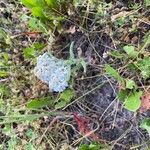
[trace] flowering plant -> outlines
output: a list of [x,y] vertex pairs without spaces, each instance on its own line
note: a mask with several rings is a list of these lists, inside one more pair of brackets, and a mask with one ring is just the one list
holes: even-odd
[[70,72],[71,66],[68,64],[66,60],[58,59],[52,55],[47,52],[42,55],[40,55],[37,59],[37,64],[35,68],[34,69],[34,73],[40,80],[49,85],[49,88],[51,91],[60,92],[64,91],[68,86],[68,82],[70,78]]

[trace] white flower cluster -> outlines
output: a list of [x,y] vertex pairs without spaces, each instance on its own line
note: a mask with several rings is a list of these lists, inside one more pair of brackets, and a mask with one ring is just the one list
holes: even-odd
[[51,91],[60,92],[64,91],[68,86],[68,82],[70,78],[70,65],[67,65],[65,60],[59,59],[58,59],[47,52],[42,55],[40,55],[37,59],[37,64],[35,68],[34,69],[34,73],[40,80],[49,85],[49,88]]

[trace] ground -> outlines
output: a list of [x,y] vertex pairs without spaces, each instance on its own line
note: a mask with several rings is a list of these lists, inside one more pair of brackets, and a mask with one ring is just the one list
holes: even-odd
[[[145,1],[133,0],[135,1],[103,1],[98,9],[98,14],[95,6],[90,6],[84,2],[71,11],[61,23],[61,28],[55,29],[51,38],[51,31],[46,34],[40,31],[33,29],[34,23],[29,24],[27,15],[31,14],[30,10],[21,4],[20,1],[6,0],[2,0],[0,3],[1,18],[0,23],[0,60],[1,58],[0,66],[3,70],[0,74],[0,128],[0,149],[7,149],[11,150],[15,149],[24,150],[30,149],[47,150],[57,150],[78,149],[83,144],[88,144],[94,141],[101,144],[104,148],[100,149],[127,150],[131,149],[146,150],[150,148],[149,139],[149,135],[147,131],[139,126],[143,120],[150,117],[150,110],[140,113],[139,111],[133,112],[128,110],[123,107],[123,103],[118,100],[117,95],[120,90],[121,86],[117,81],[106,74],[104,70],[105,64],[109,64],[118,69],[124,77],[134,79],[138,86],[148,90],[150,81],[149,78],[145,80],[141,79],[138,73],[130,74],[124,67],[124,62],[110,56],[109,53],[113,51],[121,51],[125,45],[132,45],[138,48],[143,44],[144,38],[150,29],[150,12],[149,7],[145,6]],[[74,42],[73,48],[73,52],[76,58],[83,58],[86,64],[86,73],[82,66],[72,65],[72,75],[69,88],[74,91],[74,96],[71,101],[61,108],[56,109],[56,104],[60,93],[49,91],[48,86],[35,77],[33,70],[36,64],[36,57],[48,50],[56,57],[60,59],[68,59],[70,54],[69,49],[71,42]],[[28,102],[36,99],[50,101],[49,105],[38,109],[27,110]],[[147,47],[147,53],[149,57],[149,47]]]

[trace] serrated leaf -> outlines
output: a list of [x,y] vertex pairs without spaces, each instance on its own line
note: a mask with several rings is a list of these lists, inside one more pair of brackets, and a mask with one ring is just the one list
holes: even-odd
[[28,103],[26,107],[30,109],[36,109],[44,107],[49,106],[53,104],[52,99],[51,97],[45,97],[47,98],[40,99],[36,99],[32,100]]
[[125,108],[129,110],[134,112],[140,108],[141,102],[140,98],[142,95],[142,91],[138,91],[140,92],[134,92],[129,95],[128,96],[125,100],[124,105]]
[[150,136],[150,119],[146,119],[141,123],[140,127],[144,129],[146,129]]
[[129,79],[125,79],[126,85],[127,90],[128,89],[132,89],[137,87],[135,82],[133,80]]
[[112,77],[113,77],[118,81],[122,83],[124,82],[124,80],[117,71],[118,70],[116,70],[112,67],[110,65],[106,64],[105,67],[106,73]]
[[123,47],[124,51],[128,54],[129,57],[137,57],[138,56],[138,52],[136,50],[135,52],[135,47],[133,46],[127,46],[129,45]]

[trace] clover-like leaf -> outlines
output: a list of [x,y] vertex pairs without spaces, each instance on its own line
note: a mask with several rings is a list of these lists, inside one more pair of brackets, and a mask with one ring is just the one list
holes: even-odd
[[125,108],[129,110],[134,112],[139,109],[139,108],[141,104],[141,102],[140,98],[142,95],[142,91],[138,91],[140,92],[133,92],[130,94],[128,96],[125,100],[124,105]]

